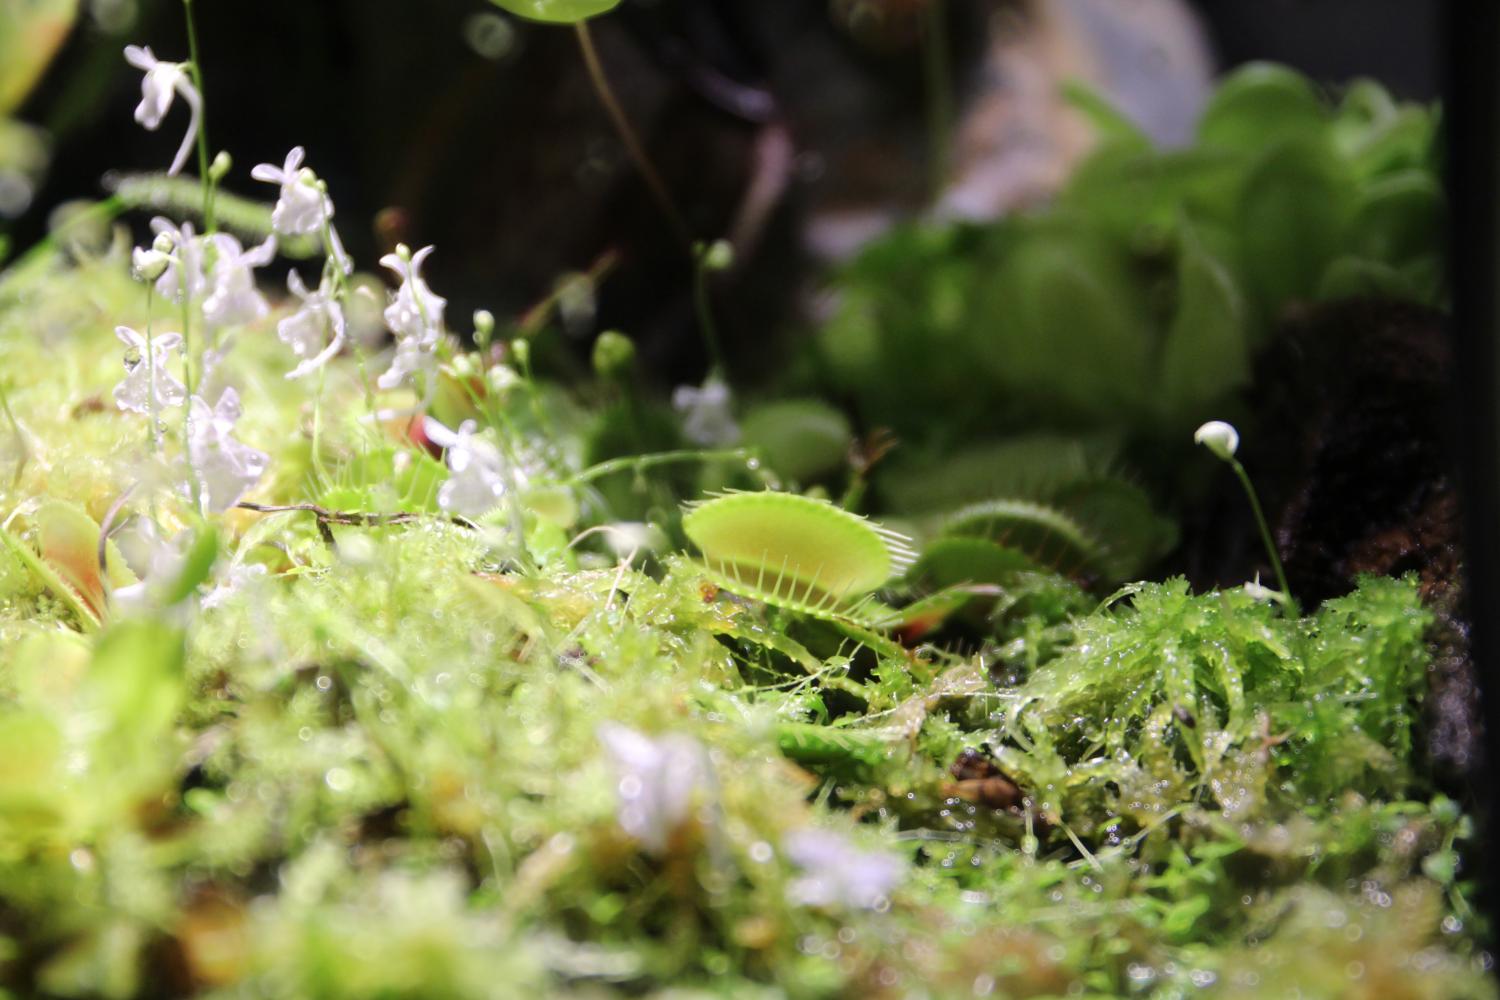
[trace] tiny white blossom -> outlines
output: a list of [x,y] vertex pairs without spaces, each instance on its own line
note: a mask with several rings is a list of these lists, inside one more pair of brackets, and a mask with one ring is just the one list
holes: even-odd
[[789,834],[782,843],[786,854],[804,873],[787,887],[791,900],[801,905],[825,907],[844,906],[869,909],[878,906],[900,882],[904,876],[907,865],[897,856],[888,852],[860,850],[846,837],[833,831],[805,829]]
[[672,835],[682,827],[713,789],[712,767],[705,749],[698,741],[684,734],[670,734],[654,739],[618,723],[604,723],[598,727],[597,736],[610,755],[610,763],[616,774],[617,818],[621,828],[651,853],[660,854],[667,849]]
[[655,524],[639,521],[613,522],[606,526],[604,533],[605,543],[618,558],[632,561],[639,552],[653,552],[663,548],[669,543],[665,535]]
[[269,310],[268,303],[256,287],[253,270],[266,265],[274,258],[276,247],[274,236],[246,251],[237,239],[229,234],[218,233],[209,238],[215,250],[212,266],[206,284],[208,292],[202,306],[204,320],[209,327],[214,328],[243,324],[262,318]]
[[1194,434],[1195,443],[1203,445],[1220,458],[1227,461],[1234,456],[1239,445],[1239,436],[1237,430],[1229,423],[1215,420],[1207,422],[1200,426]]
[[280,185],[280,191],[272,216],[272,225],[276,232],[288,236],[319,234],[324,221],[333,217],[331,202],[320,188],[314,171],[302,167],[305,156],[304,148],[298,145],[290,150],[281,167],[267,163],[255,165],[251,170],[251,176],[257,180]]
[[202,609],[207,610],[217,607],[254,581],[266,577],[268,571],[266,565],[255,563],[234,562],[223,572],[216,574],[213,588],[203,598],[201,602]]
[[296,312],[278,322],[277,329],[278,337],[291,348],[300,363],[285,376],[289,379],[300,378],[323,367],[341,349],[347,338],[347,328],[342,306],[336,296],[333,284],[326,272],[316,292],[310,292],[297,272],[290,271],[287,280],[289,289],[302,303]]
[[383,389],[393,389],[415,373],[426,372],[430,380],[436,361],[435,351],[441,335],[446,299],[433,293],[420,274],[421,265],[433,251],[433,246],[424,247],[412,254],[403,245],[397,253],[384,255],[379,262],[401,277],[401,283],[384,312],[385,321],[397,339],[397,348],[390,367],[376,382]]
[[125,46],[124,53],[127,62],[144,72],[142,83],[142,98],[135,110],[135,119],[148,130],[154,131],[159,127],[173,100],[174,94],[180,94],[189,107],[191,114],[190,124],[168,173],[175,176],[182,168],[200,128],[202,111],[201,96],[190,80],[184,63],[170,63],[157,60],[150,47]]
[[731,414],[732,396],[729,386],[716,376],[710,376],[701,387],[680,386],[675,389],[672,398],[672,406],[682,414],[682,430],[687,439],[701,446],[718,446],[732,444],[739,440],[740,431]]
[[117,326],[116,335],[127,347],[124,363],[126,376],[113,390],[113,396],[119,409],[145,414],[155,409],[182,405],[186,397],[185,386],[172,375],[168,368],[169,354],[181,349],[183,341],[179,333],[156,334],[148,345],[146,338],[130,327]]
[[211,409],[201,396],[195,396],[191,399],[188,427],[188,454],[199,483],[202,501],[208,511],[217,513],[232,507],[261,477],[269,462],[269,455],[233,439],[233,428],[242,413],[235,388],[229,387],[224,389],[216,405]]
[[387,325],[397,337],[415,339],[435,339],[442,328],[446,299],[435,294],[421,276],[420,269],[435,248],[429,245],[411,253],[403,246],[395,253],[384,255],[380,260],[381,264],[396,273],[401,283],[384,313]]
[[251,169],[253,179],[280,185],[280,190],[272,215],[272,225],[275,232],[284,236],[321,235],[326,223],[330,245],[327,250],[345,274],[352,273],[352,262],[345,252],[333,224],[334,206],[322,183],[311,169],[303,166],[305,151],[300,145],[291,149],[280,167],[273,164],[258,164]]
[[506,488],[506,465],[503,457],[495,446],[477,435],[475,420],[464,421],[456,432],[428,416],[423,424],[427,438],[445,450],[450,476],[439,489],[437,503],[445,510],[465,516],[475,517],[485,514],[497,506]]
[[112,590],[111,599],[118,609],[129,611],[145,611],[161,603],[161,593],[180,575],[185,559],[186,543],[191,535],[182,532],[170,539],[164,537],[158,524],[149,518],[133,519],[127,529],[117,536],[116,541],[123,557],[137,576],[137,582]]

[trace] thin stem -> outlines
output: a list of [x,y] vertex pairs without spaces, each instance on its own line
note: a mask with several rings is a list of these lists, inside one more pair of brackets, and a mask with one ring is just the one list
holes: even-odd
[[676,236],[686,249],[692,246],[690,230],[672,199],[665,184],[651,162],[610,86],[595,48],[587,22],[581,20],[575,23],[576,36],[591,82],[617,133],[656,201],[668,220]]
[[195,389],[192,360],[191,315],[193,304],[189,278],[185,264],[179,262],[179,286],[182,298],[182,329],[184,364],[184,384],[185,390],[183,426],[183,449],[189,472],[190,487],[195,508],[201,510],[201,490],[197,474],[193,467],[191,451],[191,427],[192,405]]
[[12,481],[12,490],[19,486],[22,476],[31,456],[30,450],[19,422],[12,411],[4,384],[0,382],[0,407],[11,426],[19,451],[19,455]]
[[[217,230],[214,212],[214,190],[216,185],[210,173],[206,127],[206,106],[200,117],[197,139],[197,149],[200,179],[203,190],[203,212],[205,232],[212,234]],[[189,70],[201,99],[204,94],[203,82],[196,31],[193,16],[193,0],[183,0],[190,59]]]
[[150,438],[154,452],[159,455],[161,450],[161,431],[157,400],[157,374],[155,367],[153,332],[152,300],[154,283],[148,281],[146,287],[146,314],[145,335],[147,347],[148,383],[148,410],[150,429]]
[[928,0],[925,11],[926,19],[923,32],[923,51],[927,106],[926,112],[929,143],[930,194],[935,199],[946,185],[949,174],[949,147],[952,133],[953,105],[949,43],[947,29],[947,5],[945,0]]
[[699,327],[712,365],[727,382],[728,378],[728,370],[719,340],[710,302],[707,274],[704,258],[705,252],[701,251],[696,256],[694,266],[694,299]]
[[638,472],[656,466],[696,461],[707,462],[726,460],[737,460],[749,463],[755,460],[753,453],[744,449],[722,450],[677,450],[644,455],[628,456],[607,460],[582,471],[566,480],[566,485],[580,485],[618,472],[633,471]]
[[1257,494],[1247,473],[1240,462],[1231,456],[1227,460],[1239,479],[1248,498],[1279,587],[1289,602],[1294,614],[1300,615],[1300,611],[1290,588],[1276,545],[1274,541]]

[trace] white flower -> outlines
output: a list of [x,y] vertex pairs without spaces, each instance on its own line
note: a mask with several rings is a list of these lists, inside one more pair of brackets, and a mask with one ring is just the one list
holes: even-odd
[[672,398],[672,406],[683,414],[682,429],[686,438],[699,446],[717,446],[735,443],[739,439],[740,431],[732,416],[731,410],[732,398],[729,386],[716,376],[710,376],[700,388],[680,386],[675,389]]
[[116,335],[127,347],[124,363],[127,376],[114,388],[113,395],[119,409],[145,414],[167,407],[182,405],[186,397],[185,386],[172,375],[168,368],[169,354],[182,348],[182,336],[176,332],[154,335],[148,348],[147,339],[133,329],[125,326],[117,326]]
[[170,301],[180,301],[184,287],[190,298],[199,298],[207,291],[208,281],[204,267],[204,240],[196,235],[191,222],[185,222],[179,227],[164,217],[159,216],[152,219],[150,224],[157,237],[153,247],[158,252],[166,254],[171,264],[156,280],[156,292]]
[[181,94],[191,111],[190,126],[167,173],[174,176],[181,170],[200,128],[202,109],[201,96],[190,80],[184,63],[165,63],[156,59],[150,47],[132,46],[124,48],[125,59],[132,65],[144,71],[142,83],[142,98],[135,110],[135,119],[148,130],[154,131],[159,127],[173,100],[174,94]]
[[380,263],[395,272],[401,279],[401,283],[384,312],[385,321],[397,339],[397,350],[390,367],[377,381],[381,389],[393,389],[415,372],[426,372],[430,378],[436,362],[435,351],[440,339],[446,300],[432,292],[420,275],[420,267],[435,248],[427,246],[412,254],[404,245],[396,253],[383,256]]
[[832,831],[805,829],[789,834],[782,843],[786,854],[804,873],[789,885],[788,892],[794,902],[802,905],[823,907],[839,905],[860,908],[875,908],[901,882],[906,870],[905,863],[896,855],[880,851],[865,851],[857,848],[847,837]]
[[290,150],[281,167],[266,163],[252,167],[251,176],[257,180],[280,185],[280,192],[272,216],[272,225],[276,232],[288,236],[318,234],[324,222],[333,216],[331,201],[322,190],[313,171],[302,167],[306,152],[300,145]]
[[1200,426],[1194,434],[1195,443],[1203,445],[1220,458],[1227,461],[1235,455],[1239,444],[1239,436],[1237,431],[1231,424],[1221,421],[1209,421]]
[[387,325],[397,337],[422,340],[436,339],[442,327],[446,299],[435,294],[421,277],[420,268],[435,249],[430,245],[411,253],[405,246],[398,247],[397,252],[383,256],[379,262],[401,277],[401,283],[384,313]]
[[298,146],[291,149],[280,167],[273,164],[259,164],[251,168],[251,176],[257,180],[280,185],[278,199],[272,213],[272,225],[275,232],[284,236],[321,235],[326,223],[330,245],[326,249],[346,275],[352,272],[353,267],[332,224],[334,206],[322,183],[311,169],[302,166],[305,156],[303,147]]
[[296,270],[289,272],[287,281],[289,289],[303,303],[296,312],[278,322],[277,335],[301,362],[285,377],[289,379],[300,378],[323,367],[341,348],[346,340],[346,323],[342,307],[335,294],[334,287],[326,272],[316,292],[309,292]]
[[255,563],[232,562],[227,570],[216,574],[213,588],[202,599],[201,606],[205,611],[217,607],[251,583],[267,576],[268,571],[266,565]]
[[655,740],[618,723],[604,723],[597,729],[597,736],[611,756],[610,763],[616,773],[617,819],[622,829],[650,852],[659,854],[665,851],[673,834],[689,820],[703,799],[711,793],[713,782],[711,765],[705,750],[697,740],[682,734],[668,734]]
[[445,450],[450,474],[439,490],[436,501],[445,510],[465,516],[476,517],[491,511],[498,504],[505,491],[505,461],[496,447],[476,434],[477,424],[472,420],[464,421],[456,432],[429,416],[423,424],[427,438]]
[[274,236],[247,251],[232,235],[218,233],[209,238],[215,250],[212,266],[206,285],[208,292],[202,307],[205,323],[212,328],[243,324],[262,318],[269,310],[268,303],[255,286],[253,269],[267,265],[275,255],[276,245]]
[[232,507],[246,491],[258,481],[266,469],[269,459],[267,454],[233,439],[232,432],[241,412],[237,391],[231,387],[225,389],[213,409],[198,395],[191,399],[188,427],[188,454],[199,481],[202,502],[208,511],[217,513]]
[[145,611],[161,603],[162,592],[180,575],[185,559],[186,544],[191,535],[181,532],[172,539],[165,539],[157,522],[148,518],[138,518],[131,521],[128,527],[117,536],[116,541],[123,557],[137,576],[137,582],[111,591],[111,599],[120,610]]

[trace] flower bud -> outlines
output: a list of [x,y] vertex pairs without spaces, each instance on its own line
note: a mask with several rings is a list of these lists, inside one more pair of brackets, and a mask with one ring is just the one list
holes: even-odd
[[489,310],[479,309],[473,313],[473,323],[476,339],[488,340],[493,334],[495,326],[495,318]]
[[220,150],[216,155],[209,167],[209,177],[211,181],[217,184],[228,174],[232,167],[232,157],[225,151]]
[[526,339],[517,337],[510,342],[510,350],[518,366],[524,369],[528,366],[530,357],[530,345]]
[[734,262],[734,253],[732,245],[726,240],[720,239],[700,249],[700,258],[703,269],[708,272],[719,272],[726,271],[732,267]]
[[169,255],[154,248],[149,250],[135,247],[132,252],[132,262],[135,273],[141,280],[149,282],[157,279],[164,273],[172,261]]
[[594,344],[592,354],[592,363],[596,374],[602,379],[617,379],[626,376],[634,365],[636,350],[632,341],[625,334],[611,330],[600,334]]
[[1233,458],[1239,445],[1239,436],[1237,431],[1232,425],[1222,421],[1209,421],[1198,428],[1194,436],[1195,443],[1203,445],[1221,459],[1227,461]]

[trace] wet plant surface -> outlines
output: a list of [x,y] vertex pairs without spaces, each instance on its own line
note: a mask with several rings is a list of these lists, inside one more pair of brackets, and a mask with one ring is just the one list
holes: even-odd
[[[624,332],[597,335],[585,370],[559,344],[563,314],[587,306],[588,280],[508,324],[483,311],[458,324],[424,273],[434,248],[394,247],[374,274],[343,250],[331,192],[301,149],[248,171],[266,202],[219,191],[236,168],[208,155],[197,68],[139,49],[145,126],[193,117],[178,154],[207,177],[142,177],[0,274],[0,990],[17,997],[959,996],[1488,998],[1497,995],[1471,878],[1476,832],[1457,782],[1477,774],[1451,492],[1437,450],[1444,360],[1428,347],[1444,303],[1432,115],[1361,83],[1332,101],[1286,70],[1258,66],[1223,83],[1190,149],[1161,153],[1092,94],[1077,93],[1102,142],[1049,210],[988,225],[926,222],[899,227],[829,279],[838,308],[773,384],[736,382],[715,334],[713,279],[735,266],[727,242],[696,242],[681,263],[712,369],[664,394]],[[611,3],[500,4],[571,24]],[[271,296],[255,273],[279,254],[295,268],[285,296]],[[160,212],[142,246],[112,220],[131,208]]]

